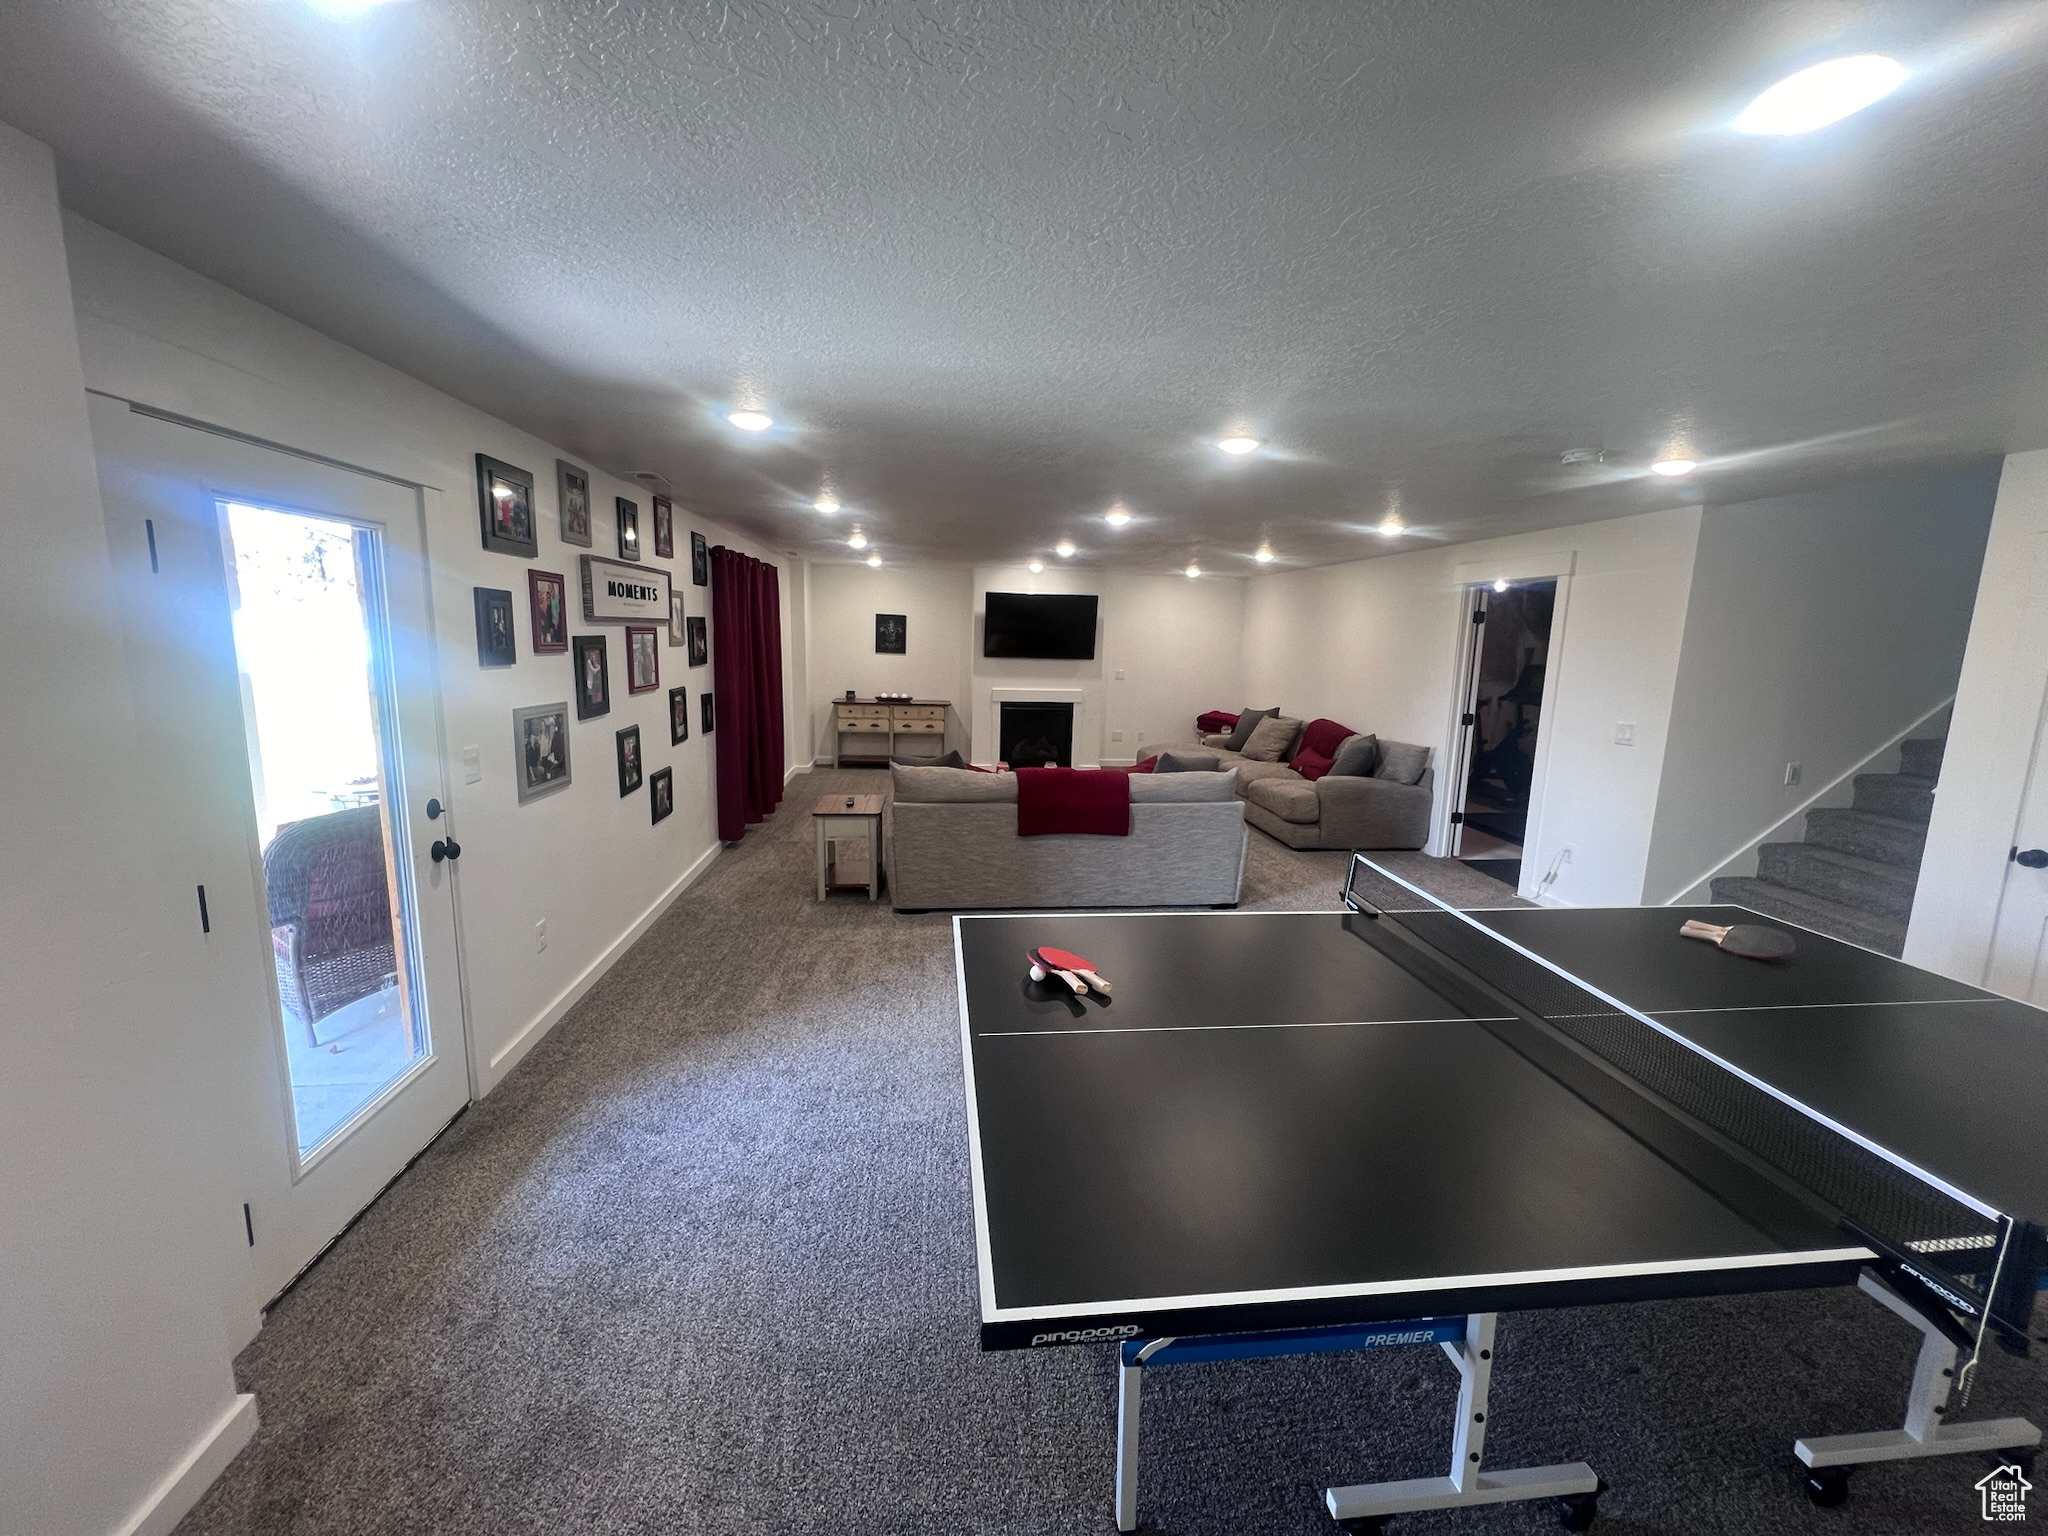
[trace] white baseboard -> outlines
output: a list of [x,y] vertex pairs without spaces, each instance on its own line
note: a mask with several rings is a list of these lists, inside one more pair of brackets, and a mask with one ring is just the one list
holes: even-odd
[[816,765],[813,763],[791,764],[787,769],[785,775],[785,789],[798,776],[811,770]]
[[130,1516],[114,1530],[113,1536],[167,1536],[195,1505],[238,1452],[251,1441],[259,1423],[255,1396],[238,1393],[220,1417],[142,1501]]
[[722,844],[713,843],[642,915],[576,977],[542,1012],[519,1031],[488,1063],[488,1081],[480,1083],[479,1096],[497,1085],[525,1054],[554,1026],[701,875],[722,850]]

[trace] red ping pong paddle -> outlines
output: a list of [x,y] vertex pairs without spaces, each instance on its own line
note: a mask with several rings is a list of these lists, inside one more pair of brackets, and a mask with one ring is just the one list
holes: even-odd
[[1057,979],[1067,986],[1077,996],[1084,996],[1088,990],[1087,984],[1074,972],[1054,965],[1043,959],[1038,950],[1027,951],[1030,978],[1035,982],[1042,982],[1051,977]]
[[1787,958],[1796,952],[1797,945],[1792,935],[1779,929],[1751,924],[1719,925],[1689,919],[1679,930],[1681,935],[1714,944],[1725,952],[1752,959],[1771,960]]
[[1071,951],[1042,945],[1036,952],[1040,959],[1053,967],[1073,973],[1086,983],[1088,987],[1104,996],[1110,996],[1111,986],[1099,973],[1093,962]]

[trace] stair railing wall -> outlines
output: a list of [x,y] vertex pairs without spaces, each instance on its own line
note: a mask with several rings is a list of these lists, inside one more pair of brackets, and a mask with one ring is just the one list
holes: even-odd
[[[1703,904],[1711,901],[1710,883],[1717,877],[1754,875],[1757,871],[1758,848],[1811,810],[1849,805],[1856,775],[1875,771],[1895,771],[1901,743],[1913,738],[1934,720],[1948,712],[1954,703],[1954,695],[1950,695],[1823,786],[1701,875],[1658,903],[1666,906]],[[1893,759],[1892,769],[1879,770],[1873,768],[1889,754]]]

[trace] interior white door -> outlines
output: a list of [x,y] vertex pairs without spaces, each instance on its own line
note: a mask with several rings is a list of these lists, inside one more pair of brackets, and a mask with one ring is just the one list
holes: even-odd
[[2044,745],[2048,745],[2048,701],[2044,701],[2043,716],[2036,729],[2032,759],[2002,886],[1984,985],[1992,990],[2048,1007],[2048,762],[2044,762]]
[[124,638],[144,713],[137,771],[193,881],[218,1037],[192,1042],[235,1087],[245,1123],[228,1128],[244,1198],[251,1303],[259,1307],[287,1285],[468,1102],[470,1089],[454,906],[456,835],[443,773],[430,589],[419,489],[140,412],[124,402],[94,397],[91,416],[112,548],[122,584]]

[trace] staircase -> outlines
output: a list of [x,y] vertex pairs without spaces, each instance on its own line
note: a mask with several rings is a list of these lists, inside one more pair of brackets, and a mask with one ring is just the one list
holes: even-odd
[[1900,772],[1856,775],[1849,808],[1815,808],[1806,812],[1804,841],[1760,845],[1755,877],[1717,877],[1710,883],[1714,901],[1734,903],[1897,957],[1902,951],[1945,742],[1941,739],[1909,739],[1901,742]]

